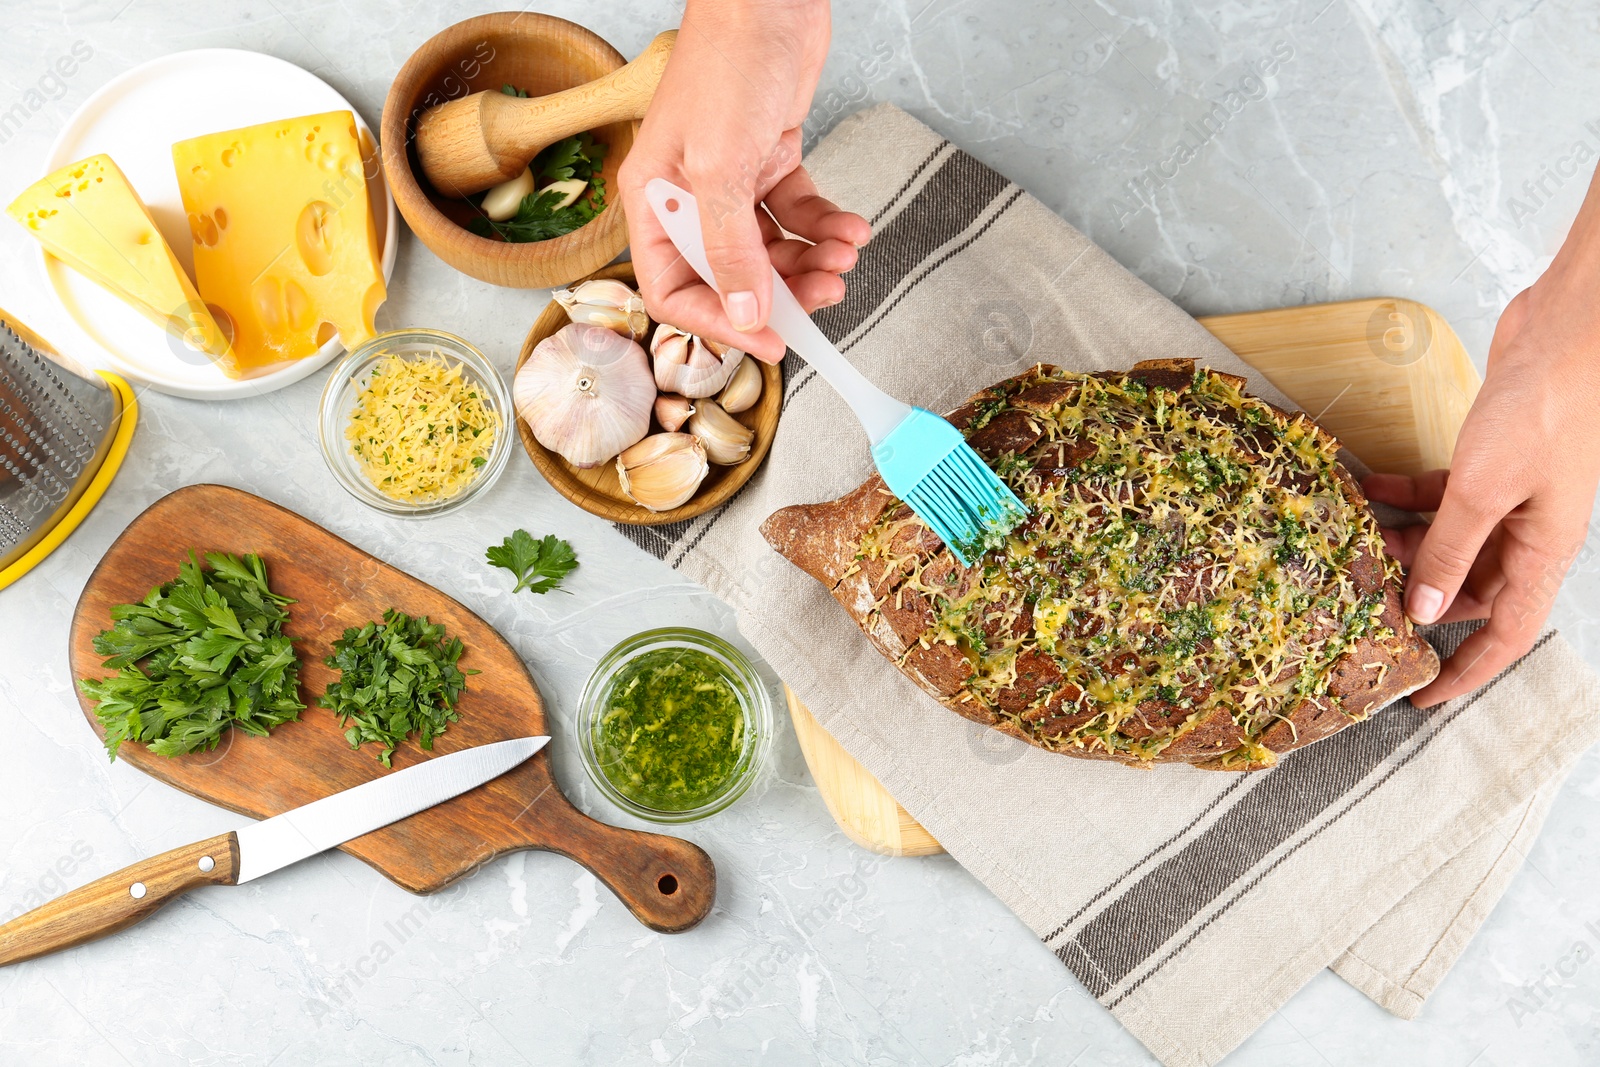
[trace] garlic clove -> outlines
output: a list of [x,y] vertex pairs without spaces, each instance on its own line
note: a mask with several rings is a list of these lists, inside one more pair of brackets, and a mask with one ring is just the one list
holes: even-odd
[[597,467],[644,437],[648,432],[656,390],[643,349],[636,342],[602,327],[573,323],[538,344],[515,378],[514,405],[540,443],[579,468]]
[[625,310],[644,310],[644,304],[641,295],[625,283],[615,279],[590,279],[573,287],[555,292],[552,297],[569,308],[574,303],[606,305]]
[[662,392],[678,394],[693,399],[713,396],[723,388],[744,357],[743,351],[700,338],[664,322],[658,326],[651,342],[651,349],[657,386]]
[[670,432],[649,436],[622,452],[617,458],[617,470],[622,489],[632,500],[653,512],[666,511],[687,503],[709,472],[706,450],[702,442],[691,434]]
[[680,333],[665,336],[659,326],[651,345],[654,376],[659,389],[669,393],[674,391],[668,383],[675,382],[687,364],[690,351],[691,336]]
[[760,398],[763,386],[763,374],[755,359],[744,359],[738,365],[729,381],[717,398],[717,403],[728,413],[739,413],[752,408]]
[[589,184],[586,180],[574,178],[551,183],[539,190],[541,194],[554,193],[559,195],[560,199],[550,205],[551,210],[557,210],[569,206],[578,200],[587,189]]
[[702,440],[709,461],[719,465],[735,465],[743,461],[749,454],[754,432],[735,419],[714,401],[706,400],[698,404],[687,425],[688,431]]
[[553,299],[566,310],[570,321],[605,327],[636,340],[643,339],[648,329],[648,317],[642,297],[625,283],[612,279],[595,279],[552,293]]
[[523,172],[513,179],[495,186],[486,193],[481,204],[484,214],[490,219],[496,221],[504,221],[513,217],[517,212],[526,196],[534,192],[535,184],[534,178],[529,168],[524,168]]
[[600,305],[584,305],[580,304],[568,309],[569,320],[573,322],[602,327],[622,335],[631,339],[635,339],[634,320],[629,313],[616,308]]
[[670,432],[678,431],[695,411],[695,407],[687,398],[673,394],[659,394],[656,399],[654,405],[655,416],[663,430]]

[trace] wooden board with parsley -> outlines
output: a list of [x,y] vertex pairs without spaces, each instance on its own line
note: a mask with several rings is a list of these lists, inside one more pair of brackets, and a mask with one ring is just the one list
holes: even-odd
[[98,679],[81,679],[77,686],[95,703],[95,714],[105,733],[105,747],[113,760],[124,741],[145,744],[153,753],[168,757],[214,749],[230,727],[263,737],[274,727],[296,719],[305,705],[298,699],[298,662],[290,638],[282,633],[292,599],[271,592],[264,563],[257,555],[204,554],[206,569],[192,552],[174,580],[152,589],[141,602],[111,608],[112,627],[96,635],[92,647],[117,674]]
[[[530,165],[537,189],[524,197],[515,215],[503,221],[495,221],[479,215],[468,223],[469,231],[483,238],[496,236],[513,243],[540,241],[562,236],[580,228],[601,213],[606,205],[606,181],[600,176],[608,146],[585,132],[554,142],[540,152]],[[587,189],[572,203],[557,207],[566,197],[562,191],[548,189],[551,183],[575,180],[587,182]],[[525,97],[525,92],[506,84],[501,90],[509,95]]]
[[330,685],[319,704],[339,717],[348,742],[354,750],[370,740],[384,746],[377,757],[385,767],[391,766],[394,750],[415,732],[420,748],[431,752],[434,740],[460,717],[454,708],[472,670],[464,671],[457,665],[464,651],[460,638],[448,637],[443,625],[390,608],[381,621],[346,629],[324,662],[341,673],[338,681]]

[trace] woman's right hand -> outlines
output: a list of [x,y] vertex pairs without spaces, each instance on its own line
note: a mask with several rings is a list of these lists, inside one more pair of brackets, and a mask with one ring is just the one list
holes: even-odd
[[[857,249],[871,237],[868,222],[822,198],[800,162],[801,129],[827,53],[831,21],[826,0],[689,0],[674,50],[639,135],[621,168],[620,181],[637,280],[653,317],[735,346],[770,363],[783,358],[784,342],[766,325],[771,306],[771,268],[776,267],[807,311],[837,303],[845,294],[841,275],[856,265]],[[644,184],[659,176],[686,188],[698,198],[707,254],[721,297],[678,254],[644,197]]]

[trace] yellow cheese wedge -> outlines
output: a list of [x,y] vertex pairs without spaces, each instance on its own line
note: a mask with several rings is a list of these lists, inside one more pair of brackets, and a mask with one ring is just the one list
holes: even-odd
[[101,153],[60,169],[30,186],[8,206],[8,213],[51,253],[123,300],[190,347],[211,354],[223,369],[233,374],[227,340],[208,311],[142,201],[110,156]]
[[283,120],[178,142],[172,149],[178,182],[193,237],[196,283],[205,301],[226,316],[238,365],[246,372],[312,355],[337,333],[348,349],[373,336],[375,312],[386,296],[375,225],[370,211],[359,139],[353,114],[342,111]]

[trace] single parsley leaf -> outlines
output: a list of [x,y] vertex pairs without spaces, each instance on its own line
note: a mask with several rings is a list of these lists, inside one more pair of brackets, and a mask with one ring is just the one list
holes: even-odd
[[510,570],[518,579],[513,593],[526,589],[542,594],[556,588],[567,575],[579,565],[571,544],[550,534],[537,541],[526,531],[519,528],[506,538],[501,545],[489,547],[486,551],[486,559],[492,565]]
[[535,173],[536,177],[540,177],[553,181],[567,180],[576,177],[576,169],[585,162],[582,143],[576,135],[557,142],[541,152],[534,162],[539,168]]
[[114,626],[95,637],[94,648],[117,673],[105,678],[79,680],[79,689],[95,703],[95,713],[105,732],[105,746],[113,761],[123,742],[144,743],[156,754],[169,756],[214,749],[229,728],[264,737],[274,727],[296,719],[304,706],[298,698],[298,664],[290,638],[281,634],[292,599],[271,592],[264,563],[256,555],[205,554],[206,570],[191,552],[174,581],[152,589],[140,603],[115,606],[110,613]]
[[458,638],[447,638],[444,625],[429,622],[425,616],[415,618],[391,608],[385,612],[383,622],[346,630],[324,662],[341,673],[338,681],[331,685],[318,703],[338,715],[352,749],[372,740],[384,746],[377,757],[385,767],[391,766],[394,750],[415,732],[421,749],[432,751],[434,739],[444,733],[449,723],[460,720],[454,708],[472,670],[462,671],[457,664],[465,649]]

